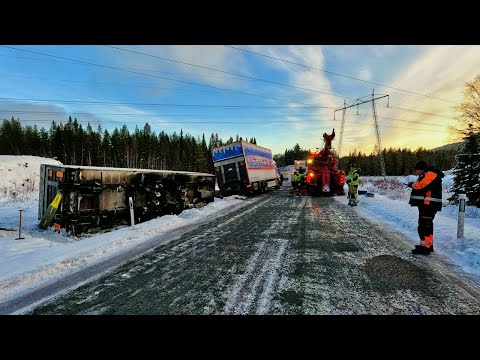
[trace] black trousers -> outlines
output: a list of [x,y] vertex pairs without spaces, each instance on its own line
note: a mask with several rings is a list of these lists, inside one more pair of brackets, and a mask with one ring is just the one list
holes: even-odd
[[433,246],[433,220],[437,212],[437,211],[430,206],[422,204],[422,205],[418,206],[419,213],[418,224],[418,232],[421,242],[430,240]]

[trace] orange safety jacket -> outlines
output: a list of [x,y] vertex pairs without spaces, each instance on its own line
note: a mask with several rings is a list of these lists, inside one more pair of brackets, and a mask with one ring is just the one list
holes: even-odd
[[440,212],[442,208],[442,178],[444,177],[444,173],[440,170],[430,167],[417,179],[417,181],[413,184],[409,204],[412,206],[426,205]]

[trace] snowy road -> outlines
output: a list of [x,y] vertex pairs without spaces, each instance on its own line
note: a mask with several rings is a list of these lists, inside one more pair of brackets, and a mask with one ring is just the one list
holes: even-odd
[[196,228],[101,277],[30,311],[34,314],[480,314],[480,296],[477,288],[454,277],[437,254],[427,257],[411,255],[411,242],[368,221],[356,214],[355,210],[330,198],[295,197],[282,190],[267,193],[248,206],[235,210],[226,216],[201,225]]

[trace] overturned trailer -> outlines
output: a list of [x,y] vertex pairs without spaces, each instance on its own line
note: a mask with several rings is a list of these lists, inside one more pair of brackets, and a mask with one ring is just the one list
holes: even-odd
[[131,197],[135,224],[167,214],[177,214],[188,208],[200,207],[214,200],[215,174],[179,171],[118,168],[41,164],[40,171],[39,200],[38,219],[42,220],[51,213],[51,205],[57,194],[61,194],[61,199],[57,209],[47,221],[48,225],[56,224],[57,228],[61,227],[74,235],[85,232],[92,232],[122,224],[131,224],[131,212],[129,202]]

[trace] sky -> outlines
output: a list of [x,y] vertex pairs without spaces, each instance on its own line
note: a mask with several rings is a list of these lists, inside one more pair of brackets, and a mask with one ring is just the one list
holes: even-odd
[[[65,232],[57,233],[50,229],[43,231],[38,229],[38,188],[40,163],[56,163],[55,160],[31,156],[13,156],[1,155],[0,160],[0,227],[15,228],[15,231],[0,230],[0,304],[62,277],[128,250],[163,233],[219,215],[223,215],[238,208],[259,200],[261,196],[255,197],[246,202],[232,196],[218,199],[202,208],[185,210],[180,215],[168,215],[129,227],[123,227],[111,232],[101,234],[72,237],[66,236]],[[463,237],[457,239],[458,205],[448,205],[447,198],[451,195],[446,189],[452,185],[452,174],[447,170],[446,177],[442,179],[444,206],[441,212],[437,213],[434,222],[434,234],[435,258],[445,263],[460,276],[466,277],[480,285],[480,212],[478,208],[467,206]],[[401,234],[414,245],[419,243],[416,225],[418,216],[417,208],[407,205],[410,189],[394,187],[380,188],[374,185],[377,177],[362,177],[359,189],[374,193],[374,197],[359,196],[359,205],[354,209],[365,219],[382,225],[386,228]],[[413,181],[416,177],[411,175],[404,177],[388,177],[391,183]],[[345,196],[335,196],[335,201],[346,204],[347,200]],[[22,228],[21,235],[18,231],[20,208],[22,212]],[[33,182],[37,187],[21,185]],[[19,179],[15,184],[11,179]]]
[[[322,134],[335,128],[337,136],[332,146],[344,156],[355,149],[370,155],[377,141],[371,99],[374,94],[382,148],[433,148],[458,141],[449,130],[449,126],[458,126],[455,107],[461,103],[466,82],[471,82],[480,72],[480,45],[180,45],[107,45],[0,45],[0,119],[19,118],[24,126],[28,125],[49,128],[52,120],[65,123],[71,115],[86,128],[88,121],[95,130],[99,125],[110,132],[125,125],[133,132],[136,126],[141,130],[147,122],[157,134],[162,130],[169,134],[184,132],[195,137],[205,135],[208,142],[211,133],[217,133],[225,142],[230,137],[255,138],[258,145],[271,149],[274,154],[281,154],[299,144],[301,148],[313,150],[323,147]],[[347,106],[360,104],[346,109],[343,135],[340,139],[344,100]]]

